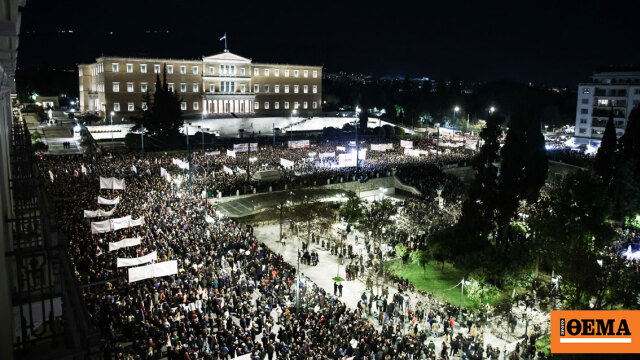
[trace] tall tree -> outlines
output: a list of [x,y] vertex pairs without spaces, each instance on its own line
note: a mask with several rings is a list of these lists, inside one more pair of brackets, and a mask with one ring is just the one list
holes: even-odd
[[181,100],[173,90],[169,90],[166,78],[166,63],[163,70],[163,77],[162,81],[157,73],[155,88],[152,102],[148,94],[143,95],[143,101],[147,103],[148,109],[141,114],[136,120],[136,128],[140,128],[143,124],[149,135],[170,136],[177,135],[183,123],[181,116],[180,104]]
[[620,139],[620,151],[616,162],[614,176],[611,184],[615,205],[614,217],[620,220],[630,216],[634,216],[640,212],[640,106],[636,106],[630,113],[625,133]]
[[548,175],[548,161],[546,156],[544,136],[541,131],[541,124],[537,107],[531,99],[524,97],[524,101],[513,111],[505,143],[501,151],[502,164],[500,169],[499,184],[499,223],[500,233],[498,238],[500,247],[503,251],[508,245],[510,223],[516,214],[522,200],[533,203],[538,199],[539,191],[544,184]]
[[633,109],[629,115],[628,122],[624,134],[620,140],[621,145],[623,154],[627,156],[632,156],[636,158],[636,159],[640,158],[640,104]]
[[615,161],[615,156],[617,145],[617,139],[614,125],[613,114],[613,107],[610,112],[608,121],[607,122],[601,144],[596,155],[593,167],[594,171],[602,178],[603,183],[607,186],[611,180],[613,174]]
[[500,161],[500,139],[502,132],[501,128],[504,118],[493,114],[487,120],[486,127],[480,132],[480,136],[484,143],[473,161],[472,165],[475,172],[475,177],[469,189],[468,197],[463,204],[461,217],[458,224],[470,245],[476,246],[486,243],[488,237],[495,229],[498,192],[498,168],[495,164]]

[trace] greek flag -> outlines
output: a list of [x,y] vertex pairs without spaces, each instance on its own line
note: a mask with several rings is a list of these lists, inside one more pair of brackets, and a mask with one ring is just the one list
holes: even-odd
[[225,40],[226,40],[226,31],[225,34],[219,39],[220,41]]

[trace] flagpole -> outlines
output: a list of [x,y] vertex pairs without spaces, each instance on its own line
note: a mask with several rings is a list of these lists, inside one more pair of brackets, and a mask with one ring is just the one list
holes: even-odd
[[227,42],[227,35],[225,31],[225,51],[228,51]]

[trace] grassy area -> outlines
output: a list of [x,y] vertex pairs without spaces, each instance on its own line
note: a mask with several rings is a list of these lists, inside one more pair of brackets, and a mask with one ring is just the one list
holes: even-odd
[[538,351],[542,351],[546,354],[544,355],[549,355],[550,353],[550,334],[539,339],[535,342],[536,350]]
[[[442,301],[446,301],[452,304],[459,305],[461,288],[456,286],[465,274],[463,272],[455,268],[450,263],[445,263],[444,270],[441,270],[441,263],[430,262],[426,268],[426,280],[423,276],[423,269],[418,265],[410,262],[406,265],[402,265],[401,259],[396,259],[386,263],[392,273],[403,278],[408,278],[414,285],[417,290],[421,290],[433,293],[436,299]],[[477,308],[477,304],[468,299],[465,293],[463,300],[463,306],[471,308]]]

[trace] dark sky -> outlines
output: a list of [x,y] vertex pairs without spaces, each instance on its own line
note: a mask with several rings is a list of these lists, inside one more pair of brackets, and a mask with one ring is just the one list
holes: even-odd
[[519,81],[572,86],[587,79],[594,69],[603,65],[640,63],[640,1],[575,1],[571,0],[490,2],[486,1],[350,1],[319,1],[303,0],[288,2],[273,1],[203,0],[118,0],[96,1],[62,0],[28,0],[23,13],[19,53],[19,66],[35,66],[45,62],[61,68],[74,68],[76,63],[89,62],[101,54],[154,57],[195,58],[223,51],[223,43],[217,39],[227,32],[230,51],[260,62],[323,64],[329,72],[345,71],[372,74],[377,77],[410,75],[476,81],[509,79]]

